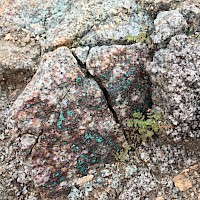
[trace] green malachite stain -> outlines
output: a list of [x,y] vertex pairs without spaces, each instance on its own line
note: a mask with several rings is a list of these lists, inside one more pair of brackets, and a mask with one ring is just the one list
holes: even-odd
[[108,78],[106,74],[103,74],[102,77],[103,79],[107,79]]
[[79,152],[79,148],[76,144],[72,144],[71,147],[71,148],[75,149],[76,152]]
[[123,104],[123,100],[121,100],[123,99],[119,100],[119,104],[122,105]]
[[77,77],[76,79],[76,83],[80,83],[82,80],[82,78],[81,77]]
[[125,76],[128,77],[130,76],[131,72],[129,71],[125,73]]
[[50,185],[55,186],[58,184],[55,182],[54,182]]
[[95,139],[97,140],[96,141],[99,143],[100,143],[104,140],[100,137],[99,137]]
[[84,136],[85,141],[87,141],[89,139],[94,140],[99,143],[103,142],[103,138],[97,134],[91,133],[86,133]]
[[64,179],[66,178],[62,177],[60,178],[60,182],[64,181]]
[[67,143],[68,142],[63,142],[62,145],[66,145]]
[[71,117],[75,114],[74,113],[72,110],[68,110],[67,113],[68,116]]
[[84,137],[86,140],[91,139],[93,139],[95,137],[90,134],[86,133],[84,136]]
[[83,154],[80,156],[80,157],[88,162],[89,162],[89,159],[87,155]]
[[58,176],[59,174],[59,172],[57,172],[51,176],[53,177],[53,178]]
[[26,105],[27,110],[30,106],[30,104],[26,104]]
[[60,129],[61,129],[61,125],[62,123],[65,119],[64,115],[63,117],[63,112],[61,110],[59,118],[60,119],[57,123],[57,127]]
[[131,84],[131,81],[130,80],[126,80],[126,84],[129,85]]

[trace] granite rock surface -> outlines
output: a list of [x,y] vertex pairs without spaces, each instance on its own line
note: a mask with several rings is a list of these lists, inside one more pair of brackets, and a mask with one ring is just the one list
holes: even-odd
[[83,175],[87,174],[88,168],[97,163],[104,163],[111,162],[114,158],[115,152],[120,149],[125,141],[124,137],[107,106],[106,100],[97,83],[93,80],[85,77],[72,54],[66,47],[61,47],[54,51],[43,56],[39,69],[30,82],[14,103],[9,116],[8,124],[11,128],[13,147],[13,154],[17,154],[23,160],[29,156],[32,164],[32,176],[36,187],[41,187],[42,192],[46,194],[47,198],[58,196],[58,192],[66,191],[70,187],[75,176],[76,171]]
[[107,91],[110,103],[110,104],[116,113],[120,122],[126,126],[126,120],[131,117],[132,113],[137,112],[145,112],[151,105],[151,95],[150,86],[151,84],[148,76],[145,70],[145,65],[150,59],[150,58],[147,46],[145,44],[135,43],[137,44],[122,46],[124,45],[118,45],[95,47],[91,48],[88,56],[86,62],[86,67],[90,74],[98,79],[103,88]]
[[153,61],[147,68],[151,75],[151,80],[153,84],[154,89],[152,94],[152,98],[154,105],[164,111],[166,118],[170,121],[172,125],[172,129],[168,131],[168,135],[175,140],[185,140],[191,138],[195,139],[199,139],[200,135],[200,88],[200,41],[194,37],[189,37],[185,35],[177,35],[172,38],[166,49],[161,49],[154,54]]
[[[0,0],[0,164],[0,200],[23,199],[27,200],[100,199],[104,200],[129,199],[169,200],[174,199],[200,200],[199,171],[200,150],[199,145],[199,46],[199,0],[121,0],[89,0],[43,0],[4,0]],[[164,112],[165,120],[171,124],[172,129],[157,135],[158,139],[139,145],[135,151],[130,149],[125,162],[115,162],[115,154],[126,141],[124,135],[125,118],[130,116],[132,111],[145,110],[150,105],[149,100],[153,103],[153,107]],[[154,38],[154,43],[150,40]]]

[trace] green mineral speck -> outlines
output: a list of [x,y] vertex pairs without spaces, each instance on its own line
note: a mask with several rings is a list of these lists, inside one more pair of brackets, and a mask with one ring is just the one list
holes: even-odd
[[131,81],[130,80],[126,80],[126,84],[129,85],[131,84]]
[[66,145],[67,143],[68,142],[63,142],[62,145]]
[[94,137],[90,134],[86,133],[84,136],[84,137],[86,140],[89,139],[93,139]]
[[63,117],[63,112],[61,110],[59,118],[60,119],[57,123],[57,127],[60,129],[61,129],[61,125],[62,123],[65,119],[64,115]]
[[26,108],[29,108],[30,106],[30,104],[26,104]]
[[28,150],[27,148],[26,153],[29,153],[29,149]]
[[61,121],[65,120],[65,116],[64,118],[63,113],[61,110],[60,114],[60,118],[59,116],[60,120],[63,120]]
[[122,103],[123,105],[123,100],[122,99],[120,100],[119,101],[120,106]]
[[125,73],[125,76],[128,77],[130,76],[131,72],[129,71]]
[[82,79],[83,78],[77,77],[76,79],[76,83],[80,83]]
[[57,122],[57,126],[60,130],[61,128],[61,126],[62,122],[60,121]]
[[97,140],[96,141],[99,143],[100,143],[104,140],[100,137],[99,137],[95,139]]
[[62,177],[60,178],[60,182],[64,181],[64,179],[66,178]]
[[71,147],[71,148],[75,149],[76,152],[79,152],[79,148],[76,144],[72,144]]
[[87,155],[82,154],[80,157],[88,162],[89,160]]
[[107,79],[108,78],[106,74],[103,74],[102,77],[103,79]]
[[52,186],[56,186],[58,184],[55,182],[53,182]]
[[72,110],[68,110],[67,113],[68,116],[71,117],[75,114],[74,113]]

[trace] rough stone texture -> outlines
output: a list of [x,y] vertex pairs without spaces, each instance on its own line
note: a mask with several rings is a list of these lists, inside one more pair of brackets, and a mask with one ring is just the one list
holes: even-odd
[[89,53],[88,57],[86,61],[86,67],[91,75],[95,76],[106,90],[109,96],[110,104],[117,114],[120,121],[125,125],[127,119],[131,117],[132,113],[139,111],[145,111],[151,106],[150,87],[150,82],[148,77],[144,69],[145,69],[144,65],[150,59],[146,45],[138,43],[137,44],[124,46],[122,45],[117,45],[96,47],[92,48]]
[[29,31],[22,29],[18,27],[14,26],[14,27],[6,28],[5,27],[0,35],[0,87],[1,93],[0,95],[2,100],[5,99],[6,104],[10,104],[14,101],[25,86],[34,73],[38,67],[38,65],[40,58],[40,44],[33,36]]
[[128,16],[127,13],[123,14],[121,13],[116,16],[111,16],[105,20],[106,21],[100,23],[97,25],[93,26],[89,33],[88,33],[81,39],[80,44],[83,45],[87,45],[94,46],[100,44],[113,44],[125,42],[127,36],[135,36],[139,35],[141,31],[144,26],[148,26],[150,31],[152,28],[152,22],[148,15],[145,13],[137,10],[130,12],[130,10],[129,9],[130,14]]
[[119,43],[124,41],[127,35],[137,35],[142,27],[142,26],[147,25],[152,28],[152,22],[147,14],[141,11],[135,2],[131,0],[124,0],[120,1],[116,0],[109,0],[105,1],[99,0],[92,0],[88,1],[84,0],[66,0],[46,1],[41,4],[39,0],[26,0],[22,3],[17,0],[11,1],[5,1],[1,2],[2,6],[0,17],[3,24],[10,23],[15,24],[32,32],[36,35],[40,36],[40,40],[42,45],[42,49],[54,48],[62,45],[71,46],[74,42],[77,47],[81,39],[81,44],[88,44],[93,45],[97,43],[103,42],[107,44]]
[[41,35],[45,33],[46,30],[54,27],[60,23],[65,17],[66,13],[71,6],[74,1],[62,0],[53,0],[43,1],[43,3],[42,4],[40,0],[26,0],[22,1],[16,0],[2,0],[0,3],[1,7],[0,18],[2,23],[5,23],[16,24],[22,28],[24,28],[32,32],[37,35]]
[[182,33],[186,31],[188,26],[186,21],[182,15],[177,11],[176,10],[173,10],[169,11],[164,11],[159,13],[154,21],[155,29],[155,34],[153,39],[154,41],[154,43],[159,43],[163,42],[167,39],[169,39],[176,34],[178,34]]
[[179,5],[179,7],[177,9],[184,17],[186,19],[189,26],[189,32],[191,33],[200,32],[200,2],[186,1]]
[[[190,35],[199,32],[199,0],[135,0],[107,0],[43,0],[7,0],[0,0],[0,51],[2,55],[0,61],[5,63],[1,65],[0,80],[0,200],[41,200],[51,198],[57,200],[76,199],[90,199],[115,200],[119,199],[186,200],[200,200],[199,171],[199,164],[200,156],[198,134],[199,106],[199,53],[198,40],[177,36],[166,49],[164,49],[172,36],[183,31]],[[161,40],[159,45],[152,44],[153,47],[163,48],[154,57],[155,65],[149,69],[152,75],[153,87],[156,107],[165,110],[165,118],[172,121],[179,120],[180,124],[174,125],[168,137],[170,146],[160,137],[148,145],[138,147],[134,152],[130,151],[126,163],[100,164],[93,164],[96,155],[90,152],[96,148],[100,152],[97,156],[101,158],[111,151],[111,158],[117,150],[106,144],[99,143],[106,134],[118,140],[114,134],[122,136],[121,132],[113,118],[113,106],[121,121],[123,108],[115,103],[119,100],[113,98],[112,106],[104,97],[108,98],[110,94],[103,87],[109,82],[96,72],[96,77],[90,75],[84,70],[89,48],[94,47],[99,50],[105,47],[95,47],[96,45],[131,44],[125,40],[127,35],[136,36],[146,24],[148,28],[147,37],[152,33],[152,19],[156,19],[159,12],[168,11],[173,14],[162,20],[158,32],[161,37],[168,36],[165,41]],[[118,77],[116,69],[121,65],[126,71],[138,56],[143,68],[147,49],[144,45],[139,44],[130,46],[109,47],[114,50],[128,49],[127,58],[123,52],[116,54],[104,50],[105,56],[97,54],[101,59],[106,58],[107,62],[100,60],[101,67],[110,67],[107,63],[116,62],[110,82],[115,81],[116,85],[124,87],[131,80],[135,80],[136,70],[126,80],[122,73]],[[173,178],[184,171],[193,186],[182,192],[174,185]],[[66,138],[74,140],[78,138],[69,135],[73,133],[86,137],[77,143],[83,146],[79,153],[77,146],[72,145],[73,150],[68,147]],[[45,55],[40,64],[40,68],[30,84],[28,84],[40,60],[39,55],[49,51],[54,51]],[[65,167],[76,163],[65,163],[67,158],[75,161],[79,154],[80,158],[77,164],[79,168],[71,167],[71,172]],[[61,46],[70,46],[71,50],[81,65],[82,69],[78,67],[75,59],[66,48],[55,49]],[[83,132],[89,127],[99,132],[99,137],[93,132],[87,135]],[[27,85],[27,87],[12,107],[13,116],[9,111],[14,101]],[[95,147],[88,152],[91,156],[87,158],[85,155],[87,152],[86,144]],[[134,55],[136,46],[146,49]],[[83,79],[72,79],[68,76],[78,74]],[[83,172],[89,170],[83,177],[76,174],[78,170]],[[96,63],[91,67],[105,73]],[[182,74],[185,86],[178,85]],[[76,155],[72,158],[65,153],[74,151]],[[176,139],[181,138],[179,144],[172,142],[171,138]],[[171,92],[161,90],[168,87],[175,89]],[[115,96],[125,95],[122,91],[118,91]],[[72,127],[71,131],[63,129],[68,125]],[[132,103],[127,93],[126,101]],[[170,35],[166,34],[162,29],[170,31]],[[158,69],[159,75],[151,72]],[[189,116],[188,119],[183,120],[182,116]],[[70,98],[70,106],[65,100]],[[171,86],[167,79],[173,81]],[[45,188],[40,185],[46,182]],[[190,138],[190,146],[186,141]],[[65,111],[69,105],[70,111]],[[155,49],[151,49],[153,56]],[[128,61],[126,65],[122,61]],[[5,119],[9,118],[9,124]],[[181,15],[177,14],[176,8]],[[134,57],[129,60],[128,56]],[[78,126],[82,128],[79,132]],[[169,24],[164,23],[169,20]]]
[[74,49],[72,49],[73,52],[76,56],[81,62],[83,64],[87,63],[86,62],[86,61],[89,51],[90,48],[87,46],[85,47],[78,47]]
[[200,69],[200,41],[192,37],[188,37],[185,35],[178,35],[173,37],[170,42],[166,49],[162,49],[156,52],[154,56],[153,61],[147,69],[150,73],[152,82],[154,86],[152,97],[154,105],[164,111],[167,120],[168,120],[173,124],[172,130],[168,131],[169,136],[175,140],[179,140],[183,141],[187,138],[191,138],[195,139],[200,138]]
[[0,40],[0,69],[1,75],[3,70],[10,69],[16,70],[19,69],[34,70],[37,68],[38,60],[39,56],[40,58],[40,46],[39,44],[31,34],[30,32],[23,30],[19,30],[21,29],[14,30],[12,29],[5,34],[5,33],[1,35]]
[[[97,163],[106,163],[112,161],[117,150],[119,150],[125,140],[122,133],[115,122],[110,111],[107,106],[106,100],[101,90],[95,81],[85,77],[78,66],[76,60],[68,49],[63,47],[56,50],[44,56],[39,69],[31,81],[13,105],[7,125],[13,129],[9,131],[12,135],[11,141],[14,143],[13,148],[13,153],[23,160],[30,156],[32,165],[32,176],[36,187],[40,187],[45,198],[55,198],[63,191],[68,190],[76,176],[75,172],[82,174],[86,174],[89,167]],[[18,177],[17,182],[24,182],[26,175],[24,172],[23,177]]]
[[[86,199],[117,200],[115,199],[125,200],[139,200],[145,198],[154,200],[158,197],[168,200],[175,199],[187,199],[196,200],[199,192],[199,181],[200,173],[198,168],[199,164],[194,165],[199,158],[199,153],[191,152],[187,150],[182,146],[163,145],[161,141],[157,140],[150,146],[145,147],[141,146],[137,151],[130,155],[130,159],[128,163],[116,163],[112,165],[100,166],[100,170],[92,169],[88,172],[95,177],[91,180],[80,187],[73,186],[68,196],[69,199],[78,199],[76,200]],[[186,191],[180,192],[173,183],[173,176],[179,174],[182,170],[187,168],[192,169],[188,174],[189,174],[193,187]]]

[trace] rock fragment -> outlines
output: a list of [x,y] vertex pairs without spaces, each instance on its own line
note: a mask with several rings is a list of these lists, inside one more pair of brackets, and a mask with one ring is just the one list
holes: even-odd
[[195,139],[200,139],[200,106],[200,89],[200,40],[198,40],[193,37],[188,37],[185,35],[178,35],[173,37],[170,42],[166,49],[161,49],[155,53],[153,60],[150,66],[147,67],[147,71],[149,71],[153,85],[153,89],[152,98],[155,107],[164,111],[166,119],[172,124],[172,129],[168,131],[168,137],[173,138],[173,140],[178,141],[184,142],[186,138],[191,142],[191,147],[195,147],[199,149],[199,145],[198,140],[194,146]]
[[127,119],[131,117],[132,113],[138,111],[146,111],[151,105],[151,101],[150,82],[144,66],[146,62],[150,60],[148,52],[148,49],[145,44],[138,43],[133,45],[115,45],[109,46],[93,47],[90,51],[88,57],[86,61],[86,67],[90,73],[98,79],[103,88],[105,88],[108,94],[109,102],[112,107],[115,111],[120,121],[125,125]]
[[188,26],[187,23],[182,14],[175,10],[170,10],[172,11],[163,11],[158,14],[156,19],[154,21],[155,28],[154,43],[159,43],[163,42],[168,39],[177,34],[179,34],[184,33],[187,29]]
[[182,192],[187,190],[191,188],[192,186],[192,184],[188,178],[184,175],[178,175],[173,178],[173,179],[175,186],[179,188],[180,192],[181,190]]
[[[13,105],[8,122],[12,135],[13,147],[13,155],[16,153],[21,160],[31,159],[32,171],[35,186],[40,188],[42,194],[48,198],[52,198],[60,194],[65,190],[72,185],[73,181],[77,174],[86,175],[90,166],[101,162],[108,163],[113,161],[116,151],[119,150],[125,141],[124,136],[115,121],[108,107],[103,93],[95,81],[85,77],[72,54],[67,47],[63,47],[44,55],[39,69],[25,89],[18,98]],[[27,133],[31,134],[25,135]]]

